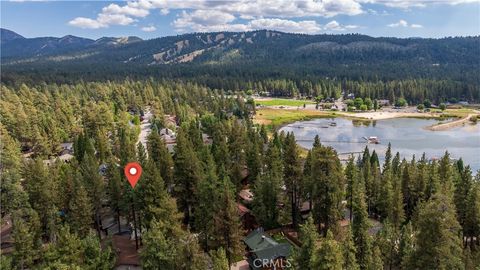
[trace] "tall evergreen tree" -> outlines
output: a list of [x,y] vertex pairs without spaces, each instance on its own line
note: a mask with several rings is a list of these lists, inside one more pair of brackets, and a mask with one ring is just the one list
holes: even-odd
[[299,239],[302,244],[298,250],[295,249],[294,262],[296,269],[303,269],[307,270],[314,269],[312,267],[314,256],[315,251],[317,247],[317,241],[319,240],[319,236],[317,232],[317,229],[313,221],[312,217],[309,217],[306,222],[302,225],[300,227]]
[[229,269],[229,264],[226,255],[225,250],[222,248],[220,248],[216,250],[211,250],[209,253],[210,257],[212,260],[212,270],[222,270]]
[[313,217],[318,225],[322,224],[322,230],[324,235],[330,229],[336,227],[337,223],[341,218],[342,205],[341,202],[343,198],[344,179],[342,167],[335,151],[329,147],[318,147],[311,150],[311,174],[313,189]]
[[416,221],[416,226],[417,230],[414,253],[410,258],[409,267],[413,269],[463,269],[462,254],[462,242],[460,236],[460,232],[461,228],[456,219],[455,208],[450,197],[441,193],[436,195],[420,207],[418,217]]
[[92,224],[93,208],[89,197],[85,188],[81,182],[78,179],[75,184],[74,189],[73,195],[69,204],[69,211],[67,215],[69,223],[71,227],[80,237],[84,237],[88,235]]
[[228,178],[225,178],[220,187],[222,191],[219,202],[219,207],[214,218],[214,225],[216,238],[218,246],[225,248],[227,258],[229,265],[234,262],[234,258],[240,255],[242,251],[241,241],[242,235],[241,223],[239,219],[237,204],[235,200],[234,191],[235,190]]
[[100,239],[100,213],[102,206],[102,202],[104,198],[105,192],[104,181],[102,177],[99,172],[99,167],[97,159],[96,159],[92,142],[90,140],[89,145],[91,150],[87,147],[85,155],[80,166],[80,170],[84,183],[83,183],[87,190],[90,196],[90,200],[92,203],[94,211],[93,211],[96,230]]
[[[478,173],[476,182],[473,185],[468,195],[465,213],[464,233],[467,238],[470,245],[470,249],[475,250],[480,250],[480,197],[480,182],[478,178],[480,175]],[[477,241],[474,240],[477,239]]]
[[148,155],[155,163],[156,167],[160,169],[161,176],[165,183],[168,188],[173,183],[173,165],[174,165],[172,157],[167,148],[164,141],[163,142],[161,138],[157,132],[152,131],[148,137],[147,142]]
[[360,269],[356,259],[356,250],[355,245],[350,227],[349,226],[345,233],[344,239],[342,243],[343,265],[343,269],[356,270]]
[[355,164],[353,155],[348,158],[349,159],[345,168],[345,174],[347,185],[346,191],[347,205],[350,209],[350,213],[349,217],[351,223],[352,221],[352,217],[353,195],[355,182],[357,178],[358,172],[358,170]]
[[167,237],[167,236],[163,229],[162,229],[164,225],[159,221],[153,220],[150,225],[150,229],[142,235],[144,245],[140,255],[142,263],[142,267],[147,270],[150,269],[156,269],[175,270],[175,263],[178,243],[176,239]]
[[328,230],[326,238],[322,240],[318,249],[315,254],[315,258],[312,265],[312,269],[321,270],[325,269],[326,270],[341,270],[343,265],[343,257],[341,248],[337,241],[333,238],[333,234]]
[[177,143],[175,152],[174,163],[175,188],[174,192],[178,200],[180,210],[184,212],[185,218],[184,222],[189,225],[193,225],[193,214],[195,206],[199,200],[197,199],[198,193],[198,186],[204,176],[202,170],[200,162],[196,154],[190,141],[186,138],[186,134],[181,128],[177,135]]
[[266,174],[258,178],[253,189],[254,196],[253,207],[253,211],[259,223],[266,228],[273,228],[278,225],[279,219],[279,210],[278,208],[280,196],[280,192],[283,175],[282,161],[280,155],[280,150],[272,141],[266,154],[269,158],[267,162]]
[[355,194],[353,204],[353,214],[352,231],[356,249],[356,255],[357,261],[361,269],[367,269],[370,264],[371,260],[371,241],[370,237],[368,233],[369,225],[368,217],[367,208],[365,201],[364,188],[363,182],[357,181],[357,184],[355,186]]
[[36,239],[35,238],[35,233],[31,230],[29,222],[24,220],[20,216],[15,216],[13,220],[13,228],[12,235],[14,242],[13,262],[17,267],[19,269],[30,269],[33,265],[34,260],[36,259],[37,253],[35,246]]
[[295,138],[293,133],[288,133],[284,145],[283,157],[284,163],[284,179],[287,193],[289,198],[291,210],[291,218],[293,226],[297,227],[300,216],[300,206],[301,202],[302,186],[302,175],[300,159]]

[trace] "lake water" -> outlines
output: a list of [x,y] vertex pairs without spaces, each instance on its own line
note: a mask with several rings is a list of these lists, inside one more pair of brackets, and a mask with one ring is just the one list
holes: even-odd
[[[474,173],[480,169],[480,124],[475,125],[469,124],[444,131],[431,131],[423,128],[439,122],[437,120],[427,119],[401,118],[372,121],[360,121],[341,118],[329,119],[322,118],[313,120],[296,122],[283,127],[281,131],[294,133],[299,145],[308,149],[312,147],[314,137],[318,134],[323,145],[333,146],[342,158],[346,158],[351,152],[356,156],[368,145],[370,150],[375,150],[379,156],[380,160],[383,160],[388,143],[391,143],[393,153],[399,152],[402,158],[410,160],[414,154],[418,160],[424,152],[428,159],[440,158],[447,150],[453,159],[463,158],[465,165],[469,164]],[[364,137],[377,136],[381,144],[367,144]],[[331,126],[332,121],[337,126]]]

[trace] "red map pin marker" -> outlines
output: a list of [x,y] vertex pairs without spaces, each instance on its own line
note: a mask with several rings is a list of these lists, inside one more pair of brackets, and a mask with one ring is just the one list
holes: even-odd
[[126,165],[124,169],[125,176],[126,176],[132,188],[134,188],[138,181],[142,173],[142,168],[139,164],[135,162],[131,162]]

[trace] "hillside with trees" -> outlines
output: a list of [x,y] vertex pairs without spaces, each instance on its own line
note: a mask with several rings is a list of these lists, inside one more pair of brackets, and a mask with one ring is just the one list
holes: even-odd
[[437,39],[407,38],[376,38],[358,34],[338,35],[305,35],[263,30],[250,32],[226,32],[196,33],[145,40],[134,37],[118,38],[104,38],[93,40],[70,36],[59,38],[40,38],[26,39],[10,31],[1,43],[2,55],[2,83],[19,86],[22,82],[33,85],[42,82],[71,84],[86,81],[123,81],[126,77],[133,79],[163,78],[185,80],[211,88],[236,91],[243,90],[269,91],[279,96],[315,96],[320,93],[330,97],[335,88],[355,92],[365,97],[388,99],[405,96],[410,101],[420,100],[422,96],[434,101],[462,100],[479,102],[480,37],[453,37]]
[[[137,231],[140,236],[138,258],[144,269],[228,269],[229,265],[241,260],[245,252],[244,238],[248,230],[239,214],[239,192],[248,187],[254,196],[247,208],[259,226],[267,230],[287,227],[298,233],[299,246],[292,246],[291,264],[297,269],[478,269],[480,262],[480,177],[460,160],[452,161],[447,153],[439,160],[428,160],[424,157],[402,157],[389,147],[385,162],[381,165],[376,152],[366,148],[360,156],[352,156],[344,165],[333,148],[323,145],[318,136],[308,153],[297,145],[293,134],[268,133],[265,126],[254,124],[251,118],[255,113],[255,101],[244,93],[210,88],[198,83],[150,79],[62,84],[44,83],[1,86],[0,107],[2,152],[1,159],[1,209],[2,225],[12,229],[3,236],[0,269],[112,269],[120,258],[116,245],[123,232]],[[130,161],[140,162],[144,172],[133,190],[123,175],[123,167]],[[152,114],[146,147],[137,141],[147,111]],[[332,86],[318,86],[335,94],[339,90],[332,81]],[[344,82],[360,91],[364,91],[360,84]],[[128,231],[127,224],[137,224]]]

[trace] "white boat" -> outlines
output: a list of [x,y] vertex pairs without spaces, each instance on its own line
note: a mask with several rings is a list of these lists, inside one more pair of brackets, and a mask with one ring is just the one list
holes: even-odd
[[366,138],[368,137],[363,137],[368,143],[375,144],[379,144],[380,142],[378,138],[379,137],[373,136],[369,136],[371,137]]

